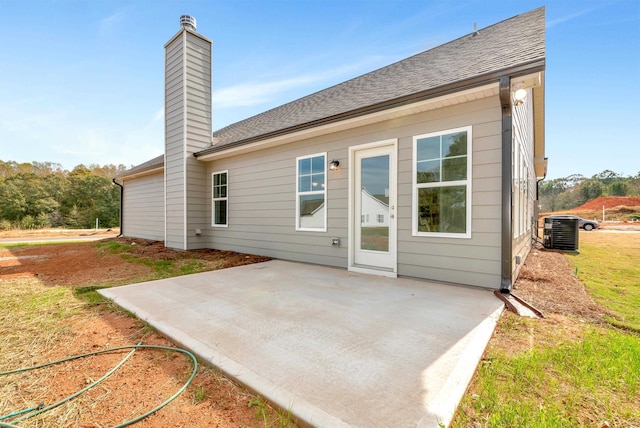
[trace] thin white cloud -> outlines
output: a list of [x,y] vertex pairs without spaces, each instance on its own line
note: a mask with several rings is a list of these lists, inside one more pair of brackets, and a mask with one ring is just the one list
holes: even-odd
[[278,80],[271,80],[260,82],[252,82],[230,86],[213,91],[213,101],[214,109],[220,109],[236,107],[249,107],[272,102],[283,97],[281,96],[289,91],[301,89],[312,86],[319,83],[329,81],[346,75],[353,74],[374,64],[378,64],[382,61],[382,57],[376,56],[372,56],[354,64],[325,70],[317,73],[309,74],[291,78]]
[[153,116],[152,120],[152,124],[153,123],[165,120],[164,119],[164,108],[160,108],[162,109],[157,110]]
[[[154,113],[149,115],[146,123],[133,123],[125,125],[101,124],[86,124],[75,132],[69,144],[53,146],[54,150],[65,155],[79,159],[85,159],[84,163],[113,164],[124,164],[128,166],[142,163],[161,153],[164,147],[163,124],[158,119],[158,110]],[[165,115],[162,111],[160,119]]]
[[41,111],[34,112],[25,110],[21,108],[20,104],[10,105],[0,105],[0,135],[5,136],[10,136],[7,141],[11,141],[14,148],[16,141],[8,140],[17,138],[35,141],[41,141],[47,137],[51,133],[55,134],[57,129],[61,124],[70,120],[70,116],[68,112],[62,109],[47,112]]
[[572,14],[561,17],[551,20],[547,21],[546,25],[547,29],[554,27],[554,26],[568,22],[585,15],[597,9],[598,8],[591,8],[576,12]]
[[108,34],[117,29],[119,25],[125,21],[128,15],[128,9],[124,9],[104,18],[99,21],[99,30],[102,35]]
[[124,121],[120,118],[110,122],[100,119],[78,120],[82,113],[62,109],[33,111],[22,106],[0,105],[0,138],[2,150],[1,160],[14,160],[19,162],[42,161],[50,161],[62,164],[68,170],[79,164],[124,164],[128,166],[141,163],[161,153],[163,149],[163,128],[162,121],[163,111],[150,111],[146,116],[146,123],[143,114],[140,121]]
[[252,106],[262,104],[268,102],[272,99],[279,93],[289,90],[293,88],[313,83],[314,79],[310,76],[267,82],[257,82],[235,85],[215,91],[213,93],[213,104],[218,108],[241,107]]

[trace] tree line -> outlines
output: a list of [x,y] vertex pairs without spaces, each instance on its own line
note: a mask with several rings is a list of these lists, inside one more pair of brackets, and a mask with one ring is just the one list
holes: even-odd
[[[29,229],[53,227],[82,228],[93,228],[97,218],[101,227],[115,227],[119,226],[120,189],[112,183],[112,179],[127,169],[126,165],[78,165],[70,171],[64,169],[60,164],[49,162],[20,163],[0,160],[0,231],[14,228]],[[640,172],[634,176],[624,176],[608,169],[589,178],[576,174],[566,177],[542,181],[539,186],[539,202],[542,212],[548,212],[572,209],[600,196],[640,196]]]
[[55,227],[78,228],[93,228],[97,218],[101,227],[115,227],[119,226],[120,188],[112,183],[112,178],[127,169],[124,165],[78,165],[70,171],[64,169],[60,164],[49,162],[20,163],[0,160],[0,230],[7,230],[12,228],[29,229]]
[[589,201],[602,196],[640,196],[640,172],[634,176],[623,176],[608,169],[589,178],[576,174],[566,177],[542,181],[539,186],[539,203],[541,207],[541,212],[548,212],[568,210],[578,207]]

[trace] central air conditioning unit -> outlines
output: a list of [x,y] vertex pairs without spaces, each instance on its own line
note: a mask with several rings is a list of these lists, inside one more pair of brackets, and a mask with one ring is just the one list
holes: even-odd
[[551,216],[544,219],[543,244],[545,248],[570,252],[578,253],[579,233],[579,229],[578,218],[571,216]]

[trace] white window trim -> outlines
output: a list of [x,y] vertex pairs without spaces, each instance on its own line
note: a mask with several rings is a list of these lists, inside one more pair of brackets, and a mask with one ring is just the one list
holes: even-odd
[[[295,231],[327,232],[327,209],[328,201],[327,194],[328,196],[327,156],[327,152],[313,154],[302,156],[296,158],[296,171],[295,180],[296,198],[295,203],[296,207],[295,214]],[[303,159],[314,158],[322,155],[324,159],[323,163],[324,167],[324,181],[325,185],[324,190],[319,191],[299,192],[299,161]],[[324,222],[322,228],[307,228],[300,227],[300,208],[299,199],[300,195],[313,195],[315,194],[323,194],[324,196],[323,212]]]
[[[211,223],[212,227],[227,228],[229,224],[229,215],[228,217],[229,209],[229,174],[227,169],[223,171],[217,171],[212,173],[211,176],[212,191],[211,196],[212,196],[211,215]],[[227,181],[226,186],[227,191],[226,193],[226,197],[222,198],[214,198],[214,176],[219,174],[226,174]],[[215,201],[226,200],[226,224],[215,224]]]
[[[472,125],[463,127],[450,129],[419,135],[413,137],[412,174],[412,236],[427,237],[469,239],[471,238],[472,214],[472,161],[473,146]],[[462,180],[431,183],[417,183],[417,141],[420,139],[444,135],[463,131],[467,131],[467,180]],[[418,217],[417,213],[418,201],[418,189],[423,188],[434,188],[460,186],[464,184],[467,188],[466,203],[466,233],[455,233],[421,232],[418,231]]]

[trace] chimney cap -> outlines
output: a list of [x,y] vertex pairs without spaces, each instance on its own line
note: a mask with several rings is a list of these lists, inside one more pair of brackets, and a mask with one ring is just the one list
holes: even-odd
[[180,17],[180,23],[181,27],[196,31],[196,21],[195,17],[188,15],[185,14]]

